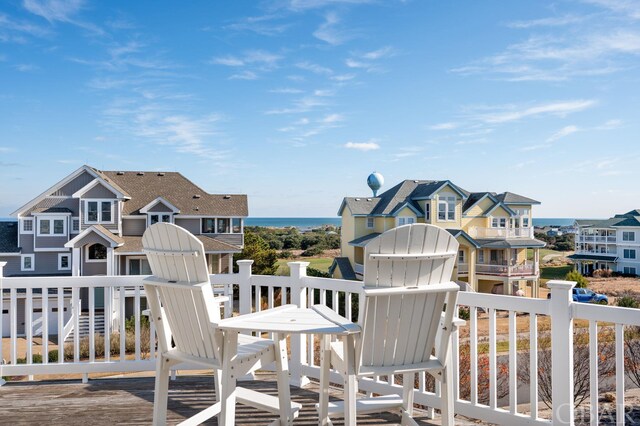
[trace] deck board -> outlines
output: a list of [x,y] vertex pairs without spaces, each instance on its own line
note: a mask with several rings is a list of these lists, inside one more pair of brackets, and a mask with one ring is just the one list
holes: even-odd
[[[126,377],[117,378],[91,379],[87,385],[75,380],[28,382],[10,382],[0,388],[0,419],[2,424],[21,425],[43,424],[56,425],[88,424],[95,425],[151,425],[152,416],[154,379],[150,377]],[[213,380],[212,375],[184,375],[170,382],[168,414],[168,424],[175,424],[210,405],[214,399]],[[314,405],[318,402],[317,384],[312,384],[304,389],[291,387],[292,399],[304,405],[302,411],[294,425],[316,425],[318,420]],[[236,425],[264,425],[275,419],[274,415],[241,405],[237,405]],[[277,395],[275,375],[261,373],[256,381],[242,382],[242,386],[273,395]],[[398,413],[387,412],[358,416],[358,424],[373,425],[398,424],[400,420]],[[440,422],[423,418],[417,419],[423,425],[436,425]],[[334,418],[332,422],[336,425],[344,424],[341,418]],[[213,419],[206,424],[215,425],[217,420]],[[339,394],[340,390],[332,390],[335,395]]]

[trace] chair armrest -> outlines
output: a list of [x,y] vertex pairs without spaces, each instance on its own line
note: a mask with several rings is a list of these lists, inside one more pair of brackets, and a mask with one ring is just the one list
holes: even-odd
[[214,302],[223,303],[221,302],[226,302],[230,300],[228,296],[217,296],[213,298]]
[[[454,328],[454,330],[466,324],[466,321],[459,318],[454,316],[452,324]],[[440,322],[441,325],[444,320],[445,316],[445,315],[444,311],[441,315]]]

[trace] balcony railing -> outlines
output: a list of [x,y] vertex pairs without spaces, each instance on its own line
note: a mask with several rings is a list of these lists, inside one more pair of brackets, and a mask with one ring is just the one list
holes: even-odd
[[600,236],[590,235],[578,234],[577,237],[577,242],[583,242],[587,243],[591,242],[591,243],[595,242],[604,243],[616,243],[617,241],[616,236]]
[[[489,423],[543,425],[573,423],[575,417],[573,387],[574,320],[580,319],[588,321],[589,353],[580,368],[591,371],[588,381],[591,389],[598,389],[599,342],[613,345],[615,354],[615,380],[607,377],[607,382],[615,387],[616,423],[625,424],[625,326],[640,326],[640,310],[572,302],[571,289],[574,283],[551,280],[548,284],[552,296],[550,300],[463,292],[459,293],[458,304],[469,308],[470,318],[464,332],[454,333],[452,370],[456,413]],[[0,272],[0,292],[3,296],[3,308],[9,312],[0,317],[0,329],[8,331],[8,337],[0,340],[0,353],[9,353],[6,364],[0,364],[0,376],[65,374],[96,372],[155,371],[155,331],[152,322],[150,329],[142,326],[140,307],[144,292],[140,276],[3,278]],[[210,280],[215,289],[230,297],[223,310],[226,317],[233,314],[235,299],[240,315],[287,303],[303,307],[318,304],[330,306],[340,314],[354,321],[362,286],[360,282],[306,276],[307,262],[289,262],[290,276],[256,276],[251,273],[252,260],[239,261],[239,273],[210,275]],[[66,292],[71,290],[71,308],[76,324],[80,315],[87,315],[93,333],[97,312],[95,292],[89,291],[88,312],[81,312],[80,297],[83,289],[97,289],[104,292],[106,324],[110,332],[101,337],[92,333],[81,341],[78,333],[64,351],[59,345],[55,362],[45,355],[40,363],[33,355],[53,349],[49,339],[34,339],[39,335],[48,336],[53,323],[60,324],[63,310],[54,311],[52,319],[41,313],[63,305]],[[290,371],[293,384],[300,386],[320,375],[319,354],[313,338],[303,335],[293,335],[290,342],[291,356]],[[360,381],[359,387],[364,393],[395,394],[403,391],[393,375]],[[425,381],[425,375],[419,374],[414,393],[415,403],[440,409],[440,387],[430,388]],[[118,295],[124,295],[126,289],[133,290],[134,320],[125,325],[125,300]],[[18,353],[17,321],[23,305],[25,322],[24,352]],[[530,374],[525,384],[518,370],[525,365],[532,371],[550,371],[550,383],[538,381],[538,374]],[[551,413],[545,414],[539,408],[539,395],[552,389]],[[599,418],[599,392],[591,392],[590,415],[595,425]],[[509,317],[504,334],[499,333],[497,315]],[[97,338],[104,339],[105,357],[97,356],[96,349]],[[613,336],[599,337],[598,325],[615,331]],[[135,339],[134,348],[125,347],[124,337],[129,332]],[[538,362],[544,354],[551,354],[551,364],[543,366]],[[499,398],[498,386],[506,387],[507,398]],[[332,373],[331,379],[339,383],[339,375]],[[531,401],[526,412],[520,404]],[[141,347],[142,341],[151,342],[148,348]],[[551,341],[550,347],[541,346],[543,341]],[[528,323],[528,331],[522,331],[524,323]],[[26,302],[17,304],[18,295]],[[488,329],[486,336],[479,331]],[[42,306],[42,312],[33,308]]]
[[479,274],[490,275],[511,276],[538,275],[538,266],[533,262],[526,262],[521,264],[514,264],[514,265],[505,263],[499,264],[476,264],[476,273]]
[[494,228],[474,227],[469,228],[469,235],[473,238],[501,239],[514,238],[533,238],[534,234],[533,227],[513,228]]
[[599,250],[577,250],[576,249],[575,254],[590,255],[600,255],[617,256],[617,251],[615,250],[608,250],[604,252],[603,252]]

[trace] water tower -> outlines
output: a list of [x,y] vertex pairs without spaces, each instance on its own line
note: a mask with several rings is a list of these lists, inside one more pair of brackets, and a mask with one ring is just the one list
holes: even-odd
[[373,196],[376,197],[377,195],[377,191],[382,187],[384,183],[384,179],[382,175],[379,173],[374,171],[374,172],[369,175],[367,179],[367,183],[370,188],[371,188],[373,192]]

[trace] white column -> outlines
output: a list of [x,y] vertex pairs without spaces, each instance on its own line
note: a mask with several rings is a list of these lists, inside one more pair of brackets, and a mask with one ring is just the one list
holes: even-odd
[[106,275],[114,275],[114,249],[111,247],[107,247],[107,256]]
[[574,389],[573,366],[574,361],[573,344],[572,289],[576,283],[571,281],[552,280],[546,283],[551,292],[550,309],[551,324],[552,378],[552,424],[574,424]]
[[80,248],[73,248],[72,251],[72,275],[75,276],[80,276],[81,274],[81,267],[80,269],[81,263],[81,252]]
[[233,255],[234,254],[230,253],[228,255],[228,274],[232,274],[233,272]]
[[[289,366],[291,374],[291,383],[296,386],[301,387],[309,384],[309,379],[301,374],[301,364],[307,360],[307,335],[295,334],[291,336],[291,362]],[[287,262],[290,269],[290,280],[291,302],[301,308],[307,308],[307,289],[304,285],[303,280],[307,275],[306,270],[310,262]]]
[[239,314],[246,314],[251,313],[251,277],[252,275],[251,268],[254,261],[246,259],[237,261],[239,268],[238,280],[239,288]]

